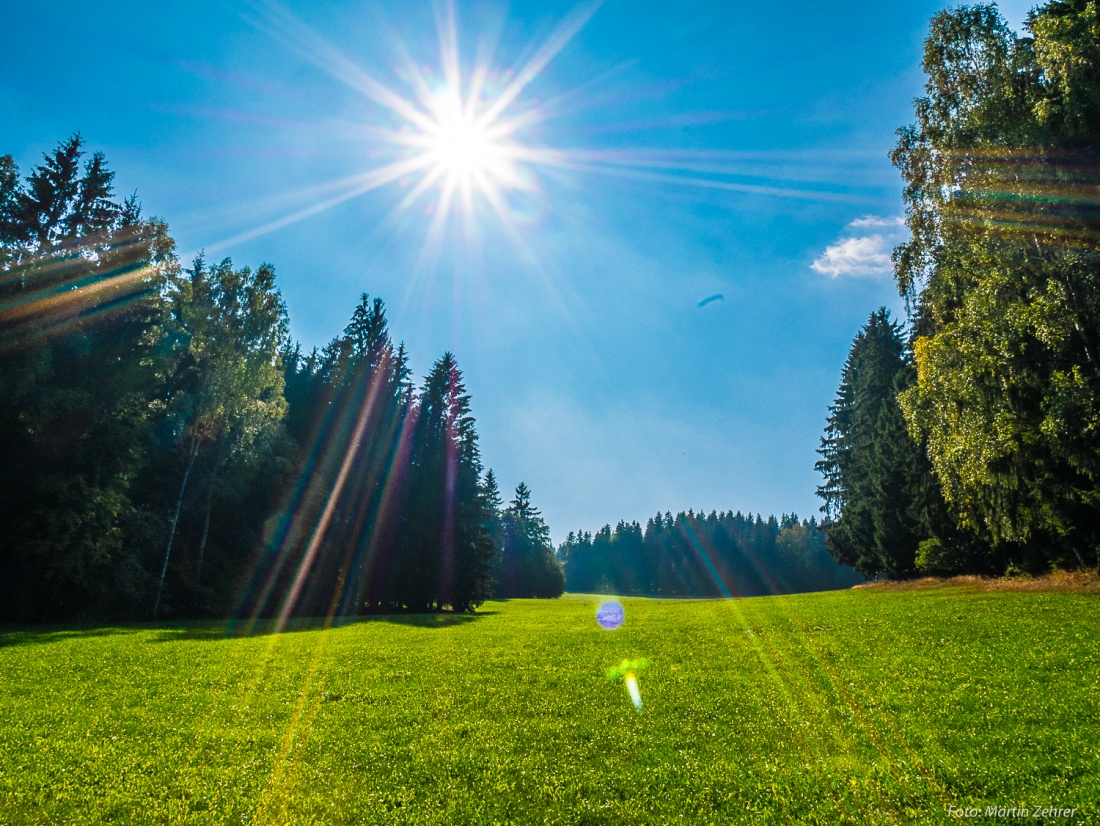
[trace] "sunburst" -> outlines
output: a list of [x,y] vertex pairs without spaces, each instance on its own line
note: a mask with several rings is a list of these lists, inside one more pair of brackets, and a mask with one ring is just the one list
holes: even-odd
[[448,183],[468,185],[473,182],[488,179],[499,180],[509,177],[510,157],[490,126],[471,116],[457,101],[451,102],[451,95],[447,95],[434,107],[435,127],[425,137],[425,150],[433,165],[434,174],[445,177]]
[[390,158],[370,169],[334,184],[331,197],[248,233],[252,238],[372,190],[403,181],[413,182],[397,206],[397,212],[403,212],[431,192],[435,191],[434,224],[445,223],[457,203],[468,217],[479,199],[507,219],[506,192],[533,188],[530,168],[539,164],[562,165],[561,153],[524,142],[521,134],[550,115],[551,106],[523,106],[519,97],[595,13],[596,3],[576,7],[516,72],[497,70],[485,58],[463,73],[453,2],[437,8],[440,79],[436,79],[407,56],[401,73],[410,88],[403,93],[371,76],[281,6],[269,2],[258,6],[264,27],[304,57],[348,85],[382,110],[382,117],[360,127],[365,141],[379,154]]
[[[463,69],[453,0],[437,8],[438,72],[427,71],[395,43],[405,57],[399,73],[405,86],[383,83],[273,0],[256,0],[257,25],[364,98],[364,120],[353,127],[375,162],[370,167],[299,193],[307,202],[299,208],[213,244],[208,251],[227,248],[280,229],[374,190],[400,185],[405,188],[392,213],[398,217],[425,200],[431,202],[428,251],[440,238],[449,219],[457,212],[470,219],[486,204],[513,238],[520,240],[509,195],[540,190],[539,167],[657,186],[671,186],[741,195],[827,201],[864,201],[866,196],[832,180],[838,174],[814,155],[792,159],[789,153],[636,149],[560,149],[532,140],[534,128],[556,116],[585,86],[535,106],[524,99],[525,92],[581,30],[597,10],[598,1],[577,6],[530,55],[526,62],[516,67],[496,67],[487,55]],[[796,161],[797,175],[786,171]]]
[[406,75],[411,81],[413,96],[404,98],[374,97],[400,119],[402,128],[395,132],[374,132],[383,140],[404,148],[405,156],[394,163],[411,165],[414,170],[405,174],[422,176],[398,207],[411,206],[422,194],[434,188],[439,192],[435,210],[435,229],[448,219],[456,200],[469,218],[478,198],[489,204],[502,219],[509,220],[505,200],[507,192],[534,188],[528,170],[537,165],[562,165],[561,153],[523,141],[523,132],[549,116],[552,106],[522,106],[519,97],[592,16],[598,5],[594,3],[577,7],[517,72],[502,84],[508,73],[494,70],[488,59],[481,60],[464,76],[459,51],[454,3],[448,3],[437,11],[442,81],[435,83],[410,60],[406,61]]

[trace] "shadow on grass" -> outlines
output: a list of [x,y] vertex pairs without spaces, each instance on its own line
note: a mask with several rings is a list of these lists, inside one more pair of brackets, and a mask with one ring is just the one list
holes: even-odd
[[143,641],[158,643],[184,640],[208,641],[269,636],[278,633],[296,633],[382,622],[427,629],[442,629],[469,624],[487,616],[496,615],[498,611],[488,610],[471,613],[438,612],[422,614],[409,613],[361,615],[345,617],[309,617],[292,619],[281,632],[276,631],[277,620],[273,618],[221,621],[184,621],[173,623],[141,623],[107,626],[41,626],[0,628],[0,648],[24,645],[50,644],[76,639],[139,634],[143,632],[154,632],[154,636]]
[[484,617],[498,614],[498,611],[480,611],[475,613],[447,613],[443,612],[423,614],[391,614],[361,617],[359,621],[381,621],[389,623],[426,628],[444,628],[468,624]]
[[140,627],[66,626],[34,626],[24,627],[0,628],[0,648],[24,645],[53,643],[82,638],[115,636],[136,633],[146,629]]
[[180,640],[215,641],[227,639],[262,637],[279,633],[288,634],[382,622],[428,629],[440,629],[464,625],[498,613],[497,611],[480,611],[475,613],[462,613],[438,612],[419,614],[407,613],[360,615],[344,617],[309,617],[291,619],[282,631],[276,631],[277,620],[272,618],[253,620],[238,620],[216,624],[208,622],[181,625],[171,628],[162,628],[160,633],[149,642],[168,642]]

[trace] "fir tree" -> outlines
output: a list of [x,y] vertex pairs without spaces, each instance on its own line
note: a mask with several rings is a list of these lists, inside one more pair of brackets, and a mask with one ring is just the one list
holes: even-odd
[[564,573],[551,545],[549,529],[537,508],[532,504],[530,489],[522,481],[515,490],[515,497],[504,511],[502,521],[502,547],[497,576],[497,596],[510,598],[519,597],[556,598],[564,591]]
[[890,320],[889,314],[884,308],[874,312],[853,343],[843,371],[841,385],[830,413],[817,467],[826,479],[817,492],[826,500],[822,508],[828,520],[825,526],[829,550],[841,564],[850,565],[868,576],[883,574],[895,578],[913,574],[917,546],[922,538],[914,510],[914,473],[920,473],[919,447],[909,438],[897,399],[899,385],[907,371],[901,327]]

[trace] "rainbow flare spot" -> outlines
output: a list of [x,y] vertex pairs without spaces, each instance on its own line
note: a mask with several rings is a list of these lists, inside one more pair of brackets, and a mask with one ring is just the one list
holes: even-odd
[[640,711],[642,707],[642,701],[636,673],[645,669],[648,665],[648,661],[643,658],[634,660],[623,660],[620,665],[609,669],[605,675],[607,679],[614,681],[622,678],[628,694],[635,709]]
[[602,603],[597,610],[596,617],[598,623],[604,630],[613,630],[619,628],[623,623],[625,619],[625,611],[622,605],[618,601],[610,600]]

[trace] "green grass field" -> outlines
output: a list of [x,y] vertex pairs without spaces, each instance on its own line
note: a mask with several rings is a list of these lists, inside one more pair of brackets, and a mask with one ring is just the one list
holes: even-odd
[[[949,807],[1054,806],[1077,809],[1072,818],[1046,817],[1045,822],[1097,822],[1100,813],[1100,598],[1096,594],[987,592],[956,588],[899,592],[876,589],[728,602],[625,599],[626,623],[612,632],[595,623],[596,597],[488,603],[477,615],[378,618],[281,634],[228,635],[222,625],[0,631],[0,821],[16,823],[723,823],[742,822],[871,823],[954,822]],[[640,656],[650,663],[639,679],[643,708],[636,712],[622,683],[606,679],[607,668]]]

